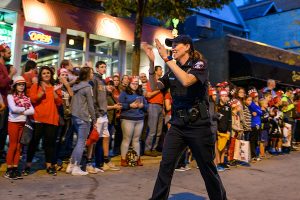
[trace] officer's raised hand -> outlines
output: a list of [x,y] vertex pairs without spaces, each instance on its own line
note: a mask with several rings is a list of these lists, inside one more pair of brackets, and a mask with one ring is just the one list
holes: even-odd
[[157,39],[155,39],[156,46],[158,50],[159,55],[160,53],[161,58],[163,58],[163,59],[167,57],[168,57],[167,51],[164,45],[160,43],[161,42]]
[[142,42],[141,46],[148,58],[149,58],[150,62],[153,62],[154,63],[155,58],[153,50],[153,47],[150,45],[144,42]]

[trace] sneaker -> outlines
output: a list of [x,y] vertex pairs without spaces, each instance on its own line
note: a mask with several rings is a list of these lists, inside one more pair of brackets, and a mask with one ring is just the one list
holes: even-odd
[[152,153],[157,156],[161,156],[162,154],[162,153],[156,150],[153,150]]
[[17,179],[23,179],[22,174],[20,171],[17,170],[19,169],[15,169],[14,172],[15,174]]
[[96,167],[94,168],[97,173],[99,172],[103,173],[105,171],[103,169]]
[[216,167],[218,172],[222,172],[226,170],[221,166],[217,165],[219,166]]
[[225,163],[221,163],[218,165],[222,167],[226,170],[230,170],[230,167]]
[[145,157],[146,156],[155,157],[159,156],[153,151],[148,150],[144,152]]
[[74,169],[74,164],[70,163],[69,163],[66,169],[66,173],[68,174],[72,173],[73,167]]
[[191,169],[187,164],[185,167],[186,171],[191,170]]
[[15,175],[14,171],[10,169],[11,170],[7,170],[4,174],[4,177],[11,180],[17,180],[16,173]]
[[178,167],[180,168],[176,168],[175,171],[177,171],[182,172],[187,171],[185,167]]
[[49,175],[51,175],[56,176],[57,174],[57,172],[55,166],[50,166],[52,167],[48,167],[47,170],[46,170]]
[[109,163],[104,163],[103,168],[101,168],[105,171],[109,171],[107,170],[114,171],[118,171],[121,169],[117,167],[111,162],[107,162]]
[[86,171],[90,174],[97,174],[97,173],[96,169],[91,165],[93,164],[87,164],[86,167]]
[[90,174],[89,173],[85,171],[81,170],[82,169],[78,166],[74,166],[72,171],[71,174],[75,176],[82,176]]
[[22,172],[24,176],[27,176],[31,174],[31,168],[30,167],[26,167],[23,171],[24,172]]

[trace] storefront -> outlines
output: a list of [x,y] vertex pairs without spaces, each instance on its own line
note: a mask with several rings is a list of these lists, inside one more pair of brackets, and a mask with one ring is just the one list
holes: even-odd
[[[109,76],[116,72],[123,74],[131,74],[131,58],[133,48],[134,30],[134,22],[125,19],[113,17],[104,13],[96,12],[56,2],[48,1],[22,0],[23,12],[15,13],[21,20],[15,19],[15,24],[19,27],[20,31],[14,34],[9,34],[15,30],[7,25],[1,29],[0,24],[0,33],[3,33],[3,40],[14,41],[14,38],[10,39],[9,36],[16,37],[19,33],[20,41],[18,45],[11,45],[18,47],[12,52],[17,55],[13,62],[18,66],[23,66],[27,59],[28,52],[33,51],[37,52],[39,56],[37,62],[39,66],[47,65],[57,68],[62,59],[70,59],[74,66],[81,66],[87,61],[92,61],[93,64],[101,59],[108,64],[107,75]],[[149,25],[144,25],[142,40],[153,44],[154,38],[158,38],[162,40],[167,37],[172,37],[171,30]],[[146,57],[142,52],[141,57],[141,72],[146,72],[149,64]],[[165,65],[163,61],[158,58],[157,64]]]

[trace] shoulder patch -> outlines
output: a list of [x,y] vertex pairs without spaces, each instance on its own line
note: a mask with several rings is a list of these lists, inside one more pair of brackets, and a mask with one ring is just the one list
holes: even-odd
[[192,68],[198,70],[203,70],[205,67],[205,65],[203,61],[198,61],[197,64],[196,62]]

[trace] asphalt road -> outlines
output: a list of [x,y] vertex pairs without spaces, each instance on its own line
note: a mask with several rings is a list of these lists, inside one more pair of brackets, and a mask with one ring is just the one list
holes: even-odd
[[[151,195],[158,169],[158,164],[149,163],[142,167],[124,168],[118,172],[106,172],[94,175],[90,175],[82,177],[68,175],[61,172],[55,177],[47,175],[43,170],[37,172],[32,175],[26,177],[22,180],[12,181],[0,177],[0,200],[21,199],[49,199],[53,200],[66,199],[74,200],[79,199],[118,200],[147,200]],[[292,152],[290,155],[278,156],[252,164],[252,167],[238,167],[220,173],[223,182],[227,192],[229,200],[275,200],[279,199],[290,200],[300,200],[300,152]],[[208,199],[204,184],[199,172],[195,167],[190,170],[185,172],[175,172],[172,184],[169,200],[199,200]]]

